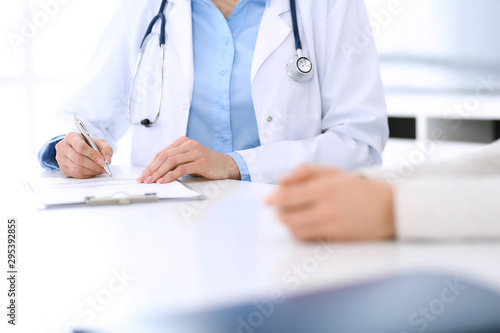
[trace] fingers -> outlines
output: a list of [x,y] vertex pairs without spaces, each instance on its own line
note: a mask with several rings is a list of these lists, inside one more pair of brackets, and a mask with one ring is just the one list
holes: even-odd
[[189,149],[186,145],[182,145],[170,149],[169,151],[165,149],[156,155],[154,159],[137,180],[138,182],[153,183],[181,164],[186,163],[192,161],[191,155],[188,155]]
[[182,146],[175,147],[168,150],[164,150],[158,154],[156,160],[147,167],[144,172],[145,175],[153,175],[159,170],[163,168],[164,170],[168,165],[171,169],[166,170],[163,175],[170,171],[179,165],[177,163],[183,162],[181,161],[187,162],[185,158],[181,160],[177,160],[179,155],[187,153],[190,150],[184,145],[180,145]]
[[178,165],[175,164],[175,158],[169,165],[170,169],[164,172],[162,176],[158,174],[154,175],[167,161],[177,155],[185,153],[189,150],[188,142],[193,141],[184,136],[176,140],[171,144],[157,154],[151,162],[144,170],[137,180],[139,182],[153,183],[157,181],[157,179],[164,175]]
[[332,230],[339,227],[337,225],[340,218],[336,207],[330,204],[328,199],[338,191],[336,182],[340,174],[337,170],[330,168],[305,166],[296,170],[292,176],[292,181],[281,185],[267,200],[266,204],[275,206],[278,219],[286,225],[295,238],[305,241],[310,241],[332,237]]
[[111,163],[111,162],[113,154],[113,150],[109,144],[103,139],[95,138],[93,138],[93,139],[101,154],[110,165]]
[[293,207],[306,205],[312,202],[316,196],[314,193],[310,194],[310,191],[307,190],[308,185],[295,185],[297,186],[282,187],[277,190],[267,199],[266,204],[273,206],[275,206],[279,209],[292,209]]
[[286,225],[294,237],[300,240],[307,241],[311,241],[330,238],[335,235],[334,230],[338,227],[337,219],[334,209],[325,209],[325,207],[321,205],[314,205],[302,209],[290,211],[278,211],[277,218]]
[[279,183],[281,185],[290,185],[303,182],[308,180],[322,175],[326,173],[335,173],[336,169],[329,167],[316,166],[306,165],[301,166],[291,173],[282,177]]
[[154,169],[155,171],[157,168],[160,163],[158,162],[158,160],[166,156],[162,156],[162,153],[167,152],[188,142],[192,140],[184,136],[183,136],[181,137],[180,137],[161,151],[157,154],[145,170],[151,173],[151,170],[155,165],[156,169]]
[[275,206],[279,209],[290,209],[296,206],[303,206],[319,200],[326,192],[333,191],[335,190],[331,184],[331,179],[330,179],[322,174],[320,176],[308,180],[302,183],[296,183],[279,187],[265,202],[269,205]]
[[101,168],[102,171],[97,171],[86,168],[70,161],[62,165],[60,163],[60,169],[62,173],[69,177],[81,179],[91,178],[104,173],[105,171]]
[[285,210],[281,209],[277,211],[277,218],[282,222],[288,226],[292,228],[297,228],[301,227],[304,228],[310,226],[314,224],[315,220],[312,213],[316,207],[311,205],[303,207],[297,209],[289,210]]
[[164,183],[172,181],[183,175],[196,175],[204,177],[208,179],[216,179],[239,178],[240,176],[238,167],[231,156],[219,153],[195,141],[182,136],[171,145],[159,152],[137,180],[139,182],[154,183],[152,182]]
[[[94,160],[93,160],[87,156],[73,149],[67,149],[65,152],[65,156],[72,162],[71,164],[82,167],[86,169],[91,170],[97,173],[101,173],[103,170],[102,166],[98,164],[96,164]],[[103,157],[97,157],[98,160],[101,161]],[[104,164],[104,161],[102,161],[102,164]]]
[[296,169],[291,173],[282,177],[280,180],[279,184],[282,185],[290,185],[295,183],[302,182],[306,180],[311,178],[314,175],[315,171],[314,167],[307,165],[303,165]]
[[[190,174],[186,167],[180,167],[188,164],[194,160],[193,156],[187,153],[181,153],[168,158],[153,174],[145,179],[144,183],[152,183],[157,182],[161,184],[169,182],[174,180],[186,174]],[[176,175],[180,173],[183,174]],[[174,173],[172,172],[177,171]]]
[[79,133],[69,133],[70,137],[68,139],[68,143],[73,149],[77,153],[86,157],[92,161],[99,166],[104,166],[104,159],[103,155],[99,152],[90,147]]
[[[64,149],[64,147],[59,146],[59,150],[56,156],[56,159],[59,165],[60,169],[66,176],[80,179],[93,177],[100,174],[104,172],[103,168],[96,165],[89,159],[84,156],[79,155],[72,150],[68,148]],[[75,162],[75,160],[79,162]]]
[[196,164],[194,163],[189,163],[185,164],[182,164],[166,175],[159,180],[159,183],[166,183],[171,182],[185,175],[191,175],[196,173],[195,168],[196,170]]
[[[105,165],[103,156],[98,152],[91,148],[85,141],[80,133],[72,132],[67,134],[65,138],[56,145],[56,159],[62,172],[68,177],[81,178],[87,178],[102,174],[105,170],[101,167]],[[100,143],[103,147],[108,144],[101,142]],[[107,148],[109,153],[109,148]]]

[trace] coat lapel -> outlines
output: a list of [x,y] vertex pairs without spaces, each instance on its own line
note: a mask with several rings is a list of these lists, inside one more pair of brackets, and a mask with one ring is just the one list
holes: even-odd
[[268,0],[267,8],[264,12],[261,22],[255,49],[251,72],[251,80],[253,81],[258,71],[267,58],[279,47],[292,31],[291,27],[284,22],[281,16],[283,14],[290,11],[289,0]]
[[[181,66],[188,85],[189,96],[192,98],[194,79],[193,41],[192,40],[192,22],[191,1],[187,0],[169,0],[166,12],[166,32],[168,39],[174,46],[180,59]],[[168,64],[168,59],[165,60]]]

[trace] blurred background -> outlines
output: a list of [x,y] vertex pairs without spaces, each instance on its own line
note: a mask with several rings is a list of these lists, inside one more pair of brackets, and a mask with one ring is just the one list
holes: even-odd
[[42,170],[36,159],[37,152],[54,133],[51,129],[54,117],[62,100],[80,85],[84,78],[87,67],[98,40],[111,16],[117,7],[119,0],[18,0],[14,1],[0,0],[0,107],[1,113],[0,132],[2,136],[2,149],[7,160],[2,162],[3,174],[26,172]]
[[[385,165],[396,167],[408,162],[419,165],[425,160],[463,153],[500,138],[500,0],[366,0],[371,26],[380,55],[382,76],[386,92],[390,118],[391,136],[385,155]],[[36,154],[45,141],[52,137],[51,125],[62,99],[78,87],[83,78],[95,46],[119,0],[15,0],[0,0],[0,107],[2,120],[0,124],[3,156],[7,156],[1,167],[4,174],[16,175],[25,170],[41,171],[36,160]],[[119,149],[113,163],[128,163],[128,149]],[[362,51],[362,46],[354,43],[353,47]]]
[[409,165],[416,166],[428,160],[452,157],[478,148],[500,138],[500,57],[500,4],[500,0],[423,0],[419,1],[401,0],[366,0],[371,26],[380,55],[382,77],[387,99],[391,137],[384,154],[384,165],[399,168]]

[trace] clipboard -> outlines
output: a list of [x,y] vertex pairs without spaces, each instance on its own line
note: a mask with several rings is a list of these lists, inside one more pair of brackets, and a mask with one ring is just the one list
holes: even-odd
[[85,197],[85,204],[90,206],[111,205],[127,205],[135,203],[140,203],[153,202],[159,200],[157,193],[149,193],[142,195],[137,195],[131,196],[127,195],[124,197],[120,197],[114,196],[98,198],[94,197]]
[[55,177],[39,178],[29,181],[25,185],[31,191],[36,198],[39,204],[39,208],[45,209],[82,206],[125,205],[154,202],[164,200],[174,201],[185,200],[200,200],[205,198],[201,194],[177,180],[167,184],[147,184],[137,183],[135,180],[137,173],[121,174],[119,173],[111,178],[106,175],[101,175],[91,179],[80,179],[68,178],[57,172]]

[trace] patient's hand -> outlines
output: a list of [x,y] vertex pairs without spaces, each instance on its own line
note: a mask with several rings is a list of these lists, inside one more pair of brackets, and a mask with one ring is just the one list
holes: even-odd
[[333,241],[390,239],[395,237],[395,225],[393,211],[393,189],[388,185],[377,181],[369,180],[341,170],[325,167],[303,166],[281,180],[279,188],[268,198],[267,204],[276,207],[278,218],[289,227],[293,235],[299,239],[308,241],[325,239]]

